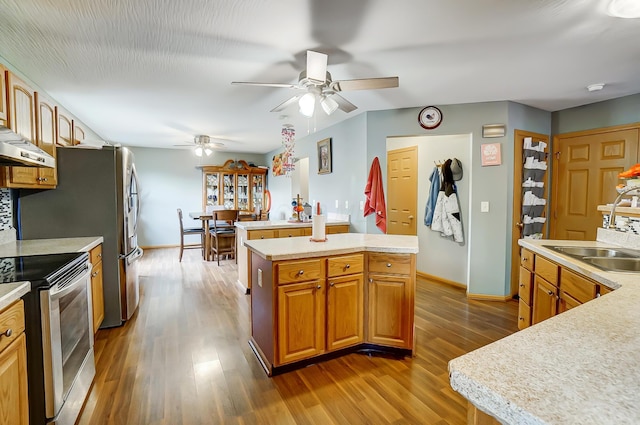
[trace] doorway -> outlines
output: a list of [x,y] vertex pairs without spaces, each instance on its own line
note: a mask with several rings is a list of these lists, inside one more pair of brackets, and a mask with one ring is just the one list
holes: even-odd
[[309,196],[309,157],[298,159],[295,163],[295,167],[291,174],[291,198],[295,199],[298,194],[305,203],[310,203]]

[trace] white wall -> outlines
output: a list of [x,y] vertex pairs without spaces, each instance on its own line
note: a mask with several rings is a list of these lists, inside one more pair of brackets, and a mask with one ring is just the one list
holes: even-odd
[[[416,259],[416,269],[421,272],[464,285],[468,285],[469,233],[471,170],[471,134],[461,135],[427,136],[405,137],[391,137],[387,139],[387,151],[414,146],[418,146],[418,156],[417,221],[417,234],[419,241],[419,252]],[[425,212],[425,207],[430,191],[430,183],[429,178],[435,166],[435,162],[441,163],[448,159],[458,158],[463,166],[463,178],[456,182],[457,191],[460,205],[461,218],[465,239],[463,244],[457,243],[449,238],[443,238],[439,233],[432,230],[424,224]]]
[[[202,210],[202,170],[196,167],[206,165],[222,165],[227,159],[240,159],[259,165],[263,165],[264,155],[217,152],[206,158],[198,158],[189,150],[130,147],[135,156],[135,163],[140,182],[141,209],[139,225],[138,242],[142,247],[154,247],[179,245],[179,225],[177,215],[177,208],[182,208],[186,223],[189,224],[188,212]],[[199,242],[199,238],[194,236],[186,238],[185,243]],[[192,224],[198,225],[199,221]]]

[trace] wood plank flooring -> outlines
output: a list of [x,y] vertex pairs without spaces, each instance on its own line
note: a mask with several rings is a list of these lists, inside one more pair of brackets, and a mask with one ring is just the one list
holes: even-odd
[[271,378],[266,376],[248,345],[250,332],[249,299],[236,284],[237,266],[233,260],[204,263],[198,250],[186,251],[180,264],[177,249],[146,250],[140,266],[141,302],[138,310],[124,326],[98,331],[96,338],[96,378],[78,423],[82,425],[120,424],[133,425],[230,424],[420,424],[440,425],[466,423],[466,401],[449,387],[447,363],[451,359],[517,331],[517,303],[469,301],[461,289],[419,279],[416,301],[417,357],[402,360],[353,354]]

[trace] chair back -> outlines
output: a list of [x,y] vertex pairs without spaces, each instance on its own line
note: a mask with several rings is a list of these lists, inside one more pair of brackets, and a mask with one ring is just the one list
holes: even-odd
[[180,229],[181,234],[184,230],[183,221],[183,217],[182,210],[179,208],[177,208],[178,218],[179,216]]
[[225,222],[229,225],[233,225],[238,220],[239,210],[236,209],[230,210],[223,209],[225,210],[213,211],[213,225],[215,229],[218,226],[220,222]]

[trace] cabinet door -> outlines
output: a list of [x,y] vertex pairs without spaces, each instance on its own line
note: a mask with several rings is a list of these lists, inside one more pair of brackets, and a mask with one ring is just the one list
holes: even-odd
[[278,229],[277,232],[278,238],[304,236],[305,232],[305,228],[290,228],[288,229]]
[[[54,157],[56,157],[56,152],[55,147],[57,139],[56,126],[56,113],[55,106],[52,101],[36,92],[35,96],[36,102],[36,132],[37,144],[40,148]],[[56,168],[38,168],[38,183],[41,185],[52,186],[56,186],[57,182],[57,177]]]
[[73,143],[72,131],[73,129],[73,124],[69,114],[63,109],[58,106],[56,109],[57,117],[58,135],[57,144],[64,146],[71,146]]
[[231,174],[226,173],[222,174],[222,178],[223,200],[222,205],[227,209],[236,209],[235,198],[235,180],[236,174]]
[[364,315],[363,311],[364,287],[363,282],[364,278],[362,273],[353,275],[335,278],[330,278],[327,296],[327,351],[335,350],[358,344],[363,341],[364,329]]
[[562,313],[572,308],[574,308],[582,304],[581,302],[574,298],[564,291],[560,291],[560,294],[558,306],[558,314]]
[[96,333],[104,318],[104,301],[102,261],[93,265],[93,268],[91,277],[92,299],[93,323],[93,332]]
[[236,177],[236,196],[237,208],[241,211],[250,211],[249,202],[249,174],[238,174]]
[[526,268],[521,266],[519,276],[519,296],[520,300],[524,301],[527,305],[531,306],[531,298],[532,280],[533,274]]
[[3,424],[20,425],[29,425],[28,410],[28,398],[26,352],[26,340],[23,332],[5,349],[0,354],[0,391],[1,397],[0,402],[3,414],[1,420]]
[[539,276],[535,276],[534,291],[533,314],[533,325],[547,319],[557,314],[557,302],[558,298],[557,293],[557,287],[548,282]]
[[254,211],[258,210],[261,211],[264,209],[264,183],[265,175],[251,175],[251,195],[252,199],[251,210]]
[[207,206],[214,205],[212,206],[220,205],[220,182],[218,173],[205,173],[204,177],[205,191],[205,198],[203,204],[203,210],[205,210]]
[[370,274],[368,288],[368,342],[381,345],[405,348],[411,348],[412,344],[413,303],[413,290],[411,277],[405,276],[391,276]]
[[[14,131],[33,143],[37,143],[36,135],[35,100],[35,92],[21,80],[10,72],[6,74],[7,76],[7,86],[9,103],[8,107],[9,127]],[[35,185],[38,177],[37,168],[33,167],[10,167],[10,180],[12,184],[20,184]]]
[[325,292],[323,279],[310,282],[278,286],[277,294],[278,340],[278,364],[284,364],[316,356],[324,352],[325,330]]
[[78,124],[74,119],[73,122],[73,145],[77,145],[84,142],[86,138],[85,131],[82,126]]
[[7,116],[7,102],[6,104],[7,96],[7,86],[6,81],[7,75],[6,77],[7,70],[0,63],[0,124],[8,127]]
[[521,330],[526,328],[531,325],[531,307],[521,299],[519,300],[518,319],[518,328]]
[[269,239],[277,237],[276,235],[277,235],[276,231],[267,229],[265,230],[250,230],[248,233],[248,238],[249,240],[260,239]]

